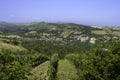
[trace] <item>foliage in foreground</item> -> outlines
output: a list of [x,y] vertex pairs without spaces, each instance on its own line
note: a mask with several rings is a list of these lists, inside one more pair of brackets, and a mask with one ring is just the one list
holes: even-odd
[[70,55],[66,56],[67,59],[74,63],[74,64],[78,70],[79,76],[79,80],[119,80],[120,78],[120,66],[119,68],[120,64],[120,42],[111,42],[105,45],[100,45],[93,49],[95,50],[92,53],[91,51],[87,51],[84,53],[80,53],[79,56],[74,55]]
[[7,50],[1,50],[0,53],[0,80],[17,80],[26,79],[25,73],[26,74],[27,74],[30,68],[26,65],[28,65],[26,62],[28,61],[24,58],[26,57],[21,57],[18,55],[16,55],[11,52]]

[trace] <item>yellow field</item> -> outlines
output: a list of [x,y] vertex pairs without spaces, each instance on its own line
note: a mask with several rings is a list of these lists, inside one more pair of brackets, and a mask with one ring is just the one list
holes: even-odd
[[5,37],[12,38],[16,38],[14,37],[18,38],[22,38],[18,35],[10,35]]
[[[91,32],[98,35],[102,35],[107,34],[105,30],[94,30]],[[120,36],[120,31],[115,31],[114,30],[113,35],[117,35]]]
[[0,49],[12,50],[10,51],[15,52],[24,51],[28,51],[24,48],[19,46],[17,46],[10,44],[5,43],[0,41]]
[[30,73],[32,74],[28,76],[28,80],[48,80],[48,78],[49,78],[47,74],[48,68],[48,66],[51,64],[49,63],[51,62],[47,61],[34,68],[33,69]]
[[92,33],[100,35],[103,35],[107,33],[103,30],[93,30]]

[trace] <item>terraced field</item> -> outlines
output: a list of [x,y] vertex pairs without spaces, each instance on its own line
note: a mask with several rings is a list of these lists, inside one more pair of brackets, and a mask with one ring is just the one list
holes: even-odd
[[33,69],[30,73],[32,74],[28,76],[28,80],[48,80],[48,74],[47,76],[48,66],[51,64],[49,63],[51,62],[47,61],[34,68]]
[[60,60],[58,64],[58,69],[57,76],[57,80],[77,80],[78,76],[77,75],[77,71],[74,65],[71,63],[66,59],[62,60]]

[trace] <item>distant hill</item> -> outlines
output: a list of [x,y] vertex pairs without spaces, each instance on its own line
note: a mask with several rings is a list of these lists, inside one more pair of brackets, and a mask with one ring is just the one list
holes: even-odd
[[89,33],[92,28],[91,26],[83,25],[76,24],[72,23],[53,23],[41,22],[29,23],[17,24],[2,22],[0,22],[0,31],[2,31],[2,32],[10,34],[11,33],[16,33],[16,34],[20,33],[24,34],[30,32],[31,31],[35,31],[33,30],[37,31],[37,33],[45,32],[49,32],[62,31],[67,30],[80,31]]
[[25,37],[42,37],[40,36],[45,34],[50,35],[54,35],[58,37],[66,37],[66,38],[68,37],[75,32],[82,32],[80,33],[85,34],[89,36],[90,36],[94,34],[95,36],[96,32],[95,35],[93,32],[96,30],[103,30],[103,27],[99,26],[101,27],[95,26],[95,27],[87,25],[78,24],[72,23],[56,23],[40,22],[24,23],[14,23],[16,24],[12,23],[0,22],[0,32],[1,30],[4,34],[9,35],[17,35]]

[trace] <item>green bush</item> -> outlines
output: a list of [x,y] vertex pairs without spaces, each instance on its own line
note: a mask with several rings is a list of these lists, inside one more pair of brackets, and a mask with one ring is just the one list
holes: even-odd
[[58,66],[58,60],[59,62],[58,55],[59,54],[54,54],[51,58],[50,60],[50,64],[48,72],[50,73],[48,73],[49,75],[49,80],[55,80],[56,79],[56,75]]
[[23,62],[19,60],[17,56],[18,55],[16,55],[11,52],[7,50],[1,50],[0,53],[0,80],[21,80],[26,79],[26,76],[25,76],[28,72],[29,71],[28,66],[24,65],[26,64],[28,63],[26,63],[23,65],[21,65],[21,62]]

